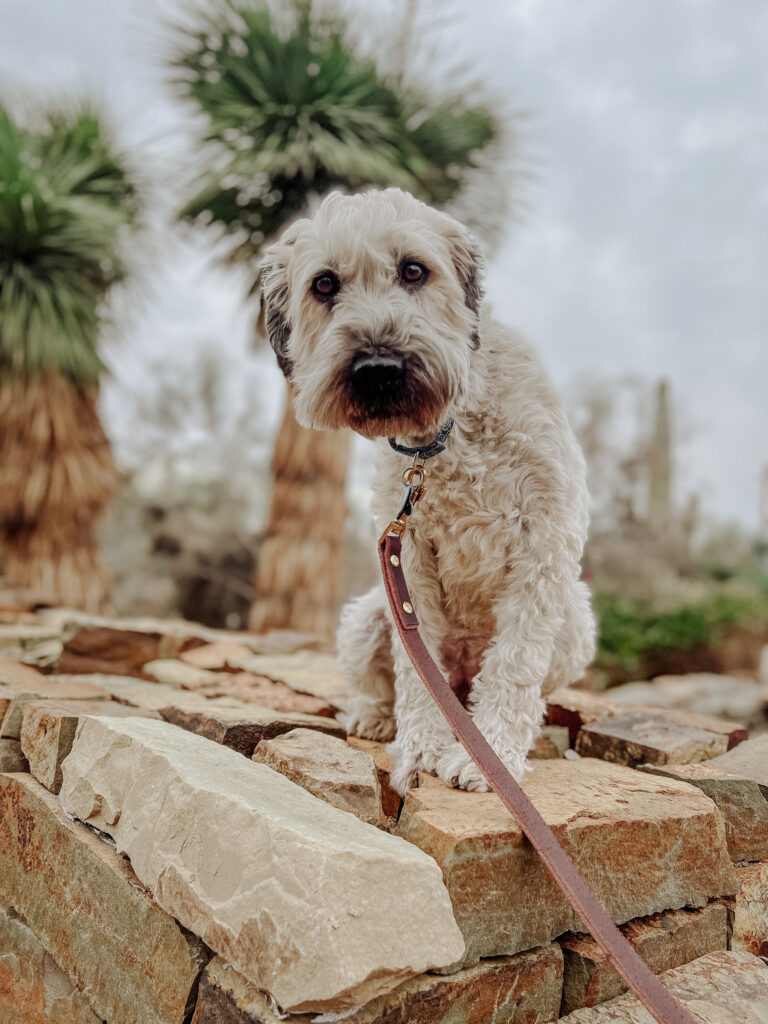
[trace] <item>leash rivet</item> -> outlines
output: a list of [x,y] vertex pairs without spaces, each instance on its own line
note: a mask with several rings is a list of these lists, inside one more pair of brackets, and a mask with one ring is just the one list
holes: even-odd
[[397,555],[393,555],[389,558],[391,563],[394,567],[398,567],[400,565],[400,561],[398,556]]
[[413,614],[413,606],[408,602],[404,602],[402,606],[403,610],[408,614]]

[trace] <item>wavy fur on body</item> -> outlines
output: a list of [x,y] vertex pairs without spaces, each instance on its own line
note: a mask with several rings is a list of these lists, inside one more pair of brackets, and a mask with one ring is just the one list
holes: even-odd
[[[427,492],[409,522],[403,545],[403,564],[426,645],[458,693],[470,688],[467,706],[482,731],[518,781],[524,774],[526,757],[541,727],[544,692],[579,678],[594,654],[594,624],[587,587],[579,578],[588,521],[584,460],[555,393],[524,340],[495,322],[481,303],[481,260],[474,242],[459,224],[396,189],[348,197],[332,194],[313,219],[296,222],[266,255],[263,282],[268,329],[280,363],[294,388],[297,416],[304,425],[329,429],[347,425],[378,441],[372,508],[380,531],[398,508],[406,459],[390,450],[384,438],[396,434],[410,444],[429,439],[450,414],[456,421],[445,452],[428,463]],[[465,789],[487,790],[485,779],[453,735],[412,666],[394,630],[382,585],[344,608],[338,636],[340,662],[353,694],[345,723],[352,734],[391,741],[394,786],[403,793],[423,769]],[[355,357],[377,351],[402,354],[407,368],[402,386],[387,409],[367,410],[350,383]],[[404,260],[419,260],[430,274],[420,288],[405,287],[397,273]],[[328,269],[338,276],[339,290],[333,302],[318,302],[311,282]]]

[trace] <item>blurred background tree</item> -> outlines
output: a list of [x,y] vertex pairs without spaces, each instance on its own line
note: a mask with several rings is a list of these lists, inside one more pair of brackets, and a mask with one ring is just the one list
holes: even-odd
[[[428,202],[457,212],[488,246],[500,238],[509,209],[508,127],[494,102],[481,95],[477,87],[453,77],[450,88],[414,82],[418,54],[410,47],[418,4],[409,0],[401,27],[379,46],[390,65],[364,55],[345,18],[323,6],[322,14],[307,0],[277,7],[231,0],[219,0],[203,14],[196,28],[182,30],[172,62],[175,79],[202,118],[200,133],[206,167],[196,184],[197,192],[180,213],[183,219],[217,223],[232,240],[228,258],[252,268],[252,289],[258,289],[258,261],[263,247],[280,234],[289,220],[310,210],[331,189],[355,190],[371,186],[400,186]],[[289,395],[273,456],[274,487],[266,537],[259,556],[251,627],[257,631],[283,627],[329,635],[334,629],[343,570],[344,493],[350,446],[349,432],[310,432],[296,424]]]
[[97,407],[98,383],[103,367],[96,349],[105,295],[124,272],[119,256],[121,233],[135,218],[136,192],[97,115],[91,110],[52,114],[37,129],[23,127],[0,107],[0,539],[3,547],[7,584],[37,590],[62,603],[91,610],[99,609],[105,595],[105,574],[94,536],[95,525],[113,490],[115,470]]

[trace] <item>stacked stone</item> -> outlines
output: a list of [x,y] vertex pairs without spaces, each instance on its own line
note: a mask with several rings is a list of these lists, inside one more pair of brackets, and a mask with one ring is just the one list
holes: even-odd
[[[52,610],[0,628],[0,644],[15,660],[0,662],[0,1024],[165,1024],[258,1024],[342,1020],[354,1024],[540,1024],[561,1019],[577,1024],[649,1022],[495,795],[459,792],[426,774],[402,801],[389,784],[391,764],[383,745],[346,737],[335,717],[346,698],[333,658],[298,636],[238,637],[182,623],[88,619]],[[768,843],[768,736],[749,736],[742,724],[675,707],[652,707],[565,689],[549,698],[548,722],[532,756],[526,791],[641,956],[705,1024],[765,1024],[768,1016]]]

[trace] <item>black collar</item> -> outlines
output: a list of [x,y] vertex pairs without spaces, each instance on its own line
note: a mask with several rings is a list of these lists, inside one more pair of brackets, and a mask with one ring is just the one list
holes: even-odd
[[432,441],[426,445],[411,447],[398,444],[395,438],[388,438],[389,444],[393,450],[401,454],[421,460],[426,460],[435,456],[445,450],[445,443],[454,425],[454,420],[451,418],[446,422]]

